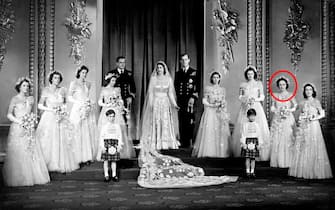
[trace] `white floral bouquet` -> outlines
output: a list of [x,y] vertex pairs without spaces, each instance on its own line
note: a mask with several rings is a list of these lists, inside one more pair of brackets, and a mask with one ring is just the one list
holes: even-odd
[[221,99],[215,100],[215,104],[217,105],[217,110],[216,110],[222,120],[227,121],[231,120],[230,119],[230,117],[226,110],[227,103],[226,102],[222,97]]
[[67,115],[68,117],[68,112],[66,111],[66,107],[64,106],[57,106],[53,108],[55,112],[56,116],[56,122],[58,122],[58,123],[63,120]]
[[255,102],[255,99],[253,97],[249,97],[246,102],[247,106],[247,110],[248,109],[252,108]]
[[28,138],[28,150],[33,151],[34,145],[35,145],[35,141],[34,132],[37,126],[38,121],[37,118],[36,114],[32,113],[28,113],[30,114],[27,114],[22,117],[20,125],[23,127],[25,134]]
[[123,110],[124,108],[123,100],[122,100],[120,96],[109,96],[111,97],[107,98],[106,103],[107,101],[107,106],[110,107],[114,107],[112,108]]
[[93,108],[93,104],[88,100],[81,106],[80,111],[80,116],[81,120],[83,120],[87,118],[88,118],[89,115]]
[[301,114],[299,115],[298,122],[299,127],[303,128],[307,128],[307,123],[308,123],[316,116],[312,114],[309,107],[305,105],[302,110]]
[[284,120],[288,118],[286,117],[288,117],[290,112],[289,111],[287,107],[285,106],[281,107],[279,109],[279,115],[281,120]]

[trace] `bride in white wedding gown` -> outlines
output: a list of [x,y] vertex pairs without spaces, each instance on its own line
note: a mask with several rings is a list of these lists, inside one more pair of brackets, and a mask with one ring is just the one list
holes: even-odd
[[165,149],[177,149],[179,145],[178,136],[178,120],[176,98],[173,82],[169,72],[167,66],[163,61],[158,61],[151,76],[143,110],[142,123],[142,131],[140,141],[141,149],[139,157],[140,174],[138,178],[138,184],[143,187],[148,188],[180,188],[216,185],[224,183],[237,181],[238,177],[222,176],[205,176],[204,169],[184,163],[178,158],[160,154],[158,150]]

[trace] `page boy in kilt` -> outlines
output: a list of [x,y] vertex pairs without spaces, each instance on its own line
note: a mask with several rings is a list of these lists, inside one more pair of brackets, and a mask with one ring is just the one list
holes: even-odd
[[[104,174],[105,178],[104,181],[108,183],[111,179],[114,181],[118,181],[117,172],[117,163],[120,159],[120,152],[119,152],[122,148],[123,142],[122,138],[122,134],[120,125],[115,123],[115,111],[112,109],[106,111],[106,116],[108,121],[106,124],[102,125],[99,142],[99,147],[97,155],[97,161],[103,161]],[[109,165],[111,165],[112,176],[110,178],[109,171]]]
[[246,165],[246,173],[247,177],[255,177],[255,159],[259,157],[259,147],[261,146],[262,142],[261,133],[260,128],[257,122],[255,122],[256,113],[255,109],[250,108],[247,112],[248,122],[246,122],[242,125],[241,134],[241,138],[240,140],[242,149],[241,150],[241,156],[246,158],[245,167]]

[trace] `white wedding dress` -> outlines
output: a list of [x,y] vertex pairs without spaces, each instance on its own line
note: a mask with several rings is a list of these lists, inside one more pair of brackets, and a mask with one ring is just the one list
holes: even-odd
[[173,83],[167,67],[165,63],[159,61],[159,64],[164,66],[166,72],[164,76],[157,77],[156,68],[151,76],[143,111],[142,122],[142,132],[140,140],[141,149],[139,157],[140,174],[138,177],[138,184],[145,188],[179,188],[196,187],[214,185],[230,182],[235,182],[239,177],[221,176],[206,176],[202,168],[193,166],[182,162],[179,158],[160,154],[159,149],[177,149],[179,144],[178,137],[178,120],[176,106],[175,93]]

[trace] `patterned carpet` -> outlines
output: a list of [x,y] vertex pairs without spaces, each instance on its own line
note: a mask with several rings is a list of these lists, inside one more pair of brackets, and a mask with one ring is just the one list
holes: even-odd
[[101,181],[89,181],[73,180],[53,181],[49,184],[45,185],[30,187],[22,187],[12,188],[2,187],[0,191],[0,209],[51,209],[55,210],[80,209],[110,209],[114,210],[143,209],[235,209],[256,209],[261,210],[269,209],[273,210],[278,209],[335,209],[335,180],[304,180],[289,178],[258,178],[254,180],[250,180],[242,178],[236,183],[232,183],[218,186],[184,189],[165,189],[159,190],[142,188],[137,185],[136,180],[122,180],[117,183],[105,183]]

